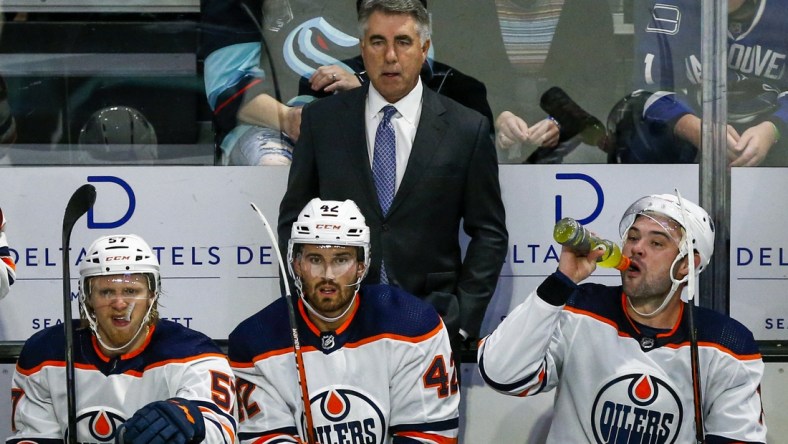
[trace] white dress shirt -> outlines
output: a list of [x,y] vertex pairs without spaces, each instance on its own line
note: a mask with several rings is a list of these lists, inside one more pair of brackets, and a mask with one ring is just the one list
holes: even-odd
[[370,84],[369,90],[365,107],[365,120],[369,158],[371,168],[374,157],[375,136],[379,123],[383,116],[381,109],[387,105],[392,105],[398,110],[391,119],[396,135],[396,160],[397,166],[395,192],[399,187],[405,171],[412,148],[421,114],[423,85],[419,78],[416,86],[405,97],[393,104],[386,101],[378,91]]

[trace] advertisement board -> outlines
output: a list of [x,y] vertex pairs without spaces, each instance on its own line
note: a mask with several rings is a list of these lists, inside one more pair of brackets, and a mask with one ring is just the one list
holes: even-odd
[[61,237],[63,215],[68,198],[81,184],[90,183],[96,187],[97,197],[93,209],[77,221],[71,237],[70,268],[73,316],[77,317],[78,264],[92,241],[103,235],[132,233],[142,236],[158,255],[161,264],[162,290],[160,313],[164,317],[201,331],[214,338],[226,338],[232,327],[279,296],[278,267],[274,249],[261,221],[249,204],[254,201],[272,224],[276,224],[279,203],[286,184],[288,168],[218,167],[75,167],[71,168],[6,168],[0,182],[4,191],[1,206],[8,220],[7,236],[17,263],[17,280],[6,299],[0,302],[0,340],[23,340],[42,328],[62,322],[63,300]]
[[[102,235],[132,233],[142,236],[152,247],[160,259],[163,293],[160,302],[161,316],[206,333],[214,339],[225,339],[235,325],[280,296],[278,264],[274,248],[250,202],[257,204],[271,223],[276,224],[279,203],[285,189],[288,169],[279,167],[76,167],[68,168],[6,168],[0,182],[4,191],[1,206],[8,219],[7,234],[17,266],[17,280],[6,299],[0,302],[0,341],[19,341],[48,326],[62,322],[63,297],[61,235],[63,212],[70,196],[80,186],[88,182],[97,188],[96,206],[78,221],[71,236],[70,263],[72,314],[77,317],[78,265],[90,243]],[[618,241],[618,219],[630,203],[645,194],[674,192],[677,187],[685,197],[698,200],[697,166],[548,165],[536,166],[503,165],[500,172],[510,243],[498,288],[486,316],[482,333],[488,332],[557,266],[559,248],[551,238],[554,222],[565,215],[579,220],[599,235]],[[618,284],[618,274],[600,267],[592,278],[605,283]]]
[[781,228],[785,200],[780,193],[788,187],[788,176],[782,168],[733,168],[731,177],[730,282],[730,315],[743,323],[753,332],[756,340],[788,340],[788,293],[785,288],[788,281],[788,232]]

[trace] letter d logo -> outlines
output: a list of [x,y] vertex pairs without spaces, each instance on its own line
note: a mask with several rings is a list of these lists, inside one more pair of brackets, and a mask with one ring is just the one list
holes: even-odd
[[[604,205],[604,194],[602,189],[598,182],[595,179],[588,175],[579,173],[560,173],[555,175],[557,180],[579,180],[585,182],[591,186],[595,192],[597,200],[596,206],[595,207],[591,214],[584,218],[575,218],[580,224],[585,225],[593,221],[599,216]],[[562,213],[562,208],[563,196],[557,194],[555,198],[556,222],[563,218]]]
[[88,229],[108,229],[120,227],[128,221],[134,212],[136,205],[136,201],[134,193],[128,183],[117,177],[113,176],[88,176],[87,181],[94,183],[112,183],[121,187],[128,197],[128,205],[126,213],[119,219],[115,221],[97,222],[94,219],[94,210],[91,206],[87,214],[88,220]]

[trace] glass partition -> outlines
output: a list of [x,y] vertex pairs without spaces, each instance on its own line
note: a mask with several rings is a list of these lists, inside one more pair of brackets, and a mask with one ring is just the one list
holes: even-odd
[[[711,3],[694,0],[430,0],[427,5],[432,19],[432,44],[421,76],[424,85],[487,116],[500,164],[543,164],[650,164],[711,162],[702,150],[713,150],[722,165],[701,169],[702,202],[721,224],[728,225],[729,184],[711,182],[729,173],[729,167],[767,166],[784,167],[788,161],[788,90],[785,72],[785,5],[771,0],[731,0],[716,7],[725,13],[718,19],[708,19]],[[355,1],[299,0],[124,0],[0,0],[3,26],[0,30],[0,164],[6,167],[41,165],[288,165],[297,140],[301,106],[342,89],[357,87],[367,81],[359,51]],[[725,281],[729,276],[727,231],[723,230],[715,269]],[[702,303],[726,311],[728,290],[724,288]],[[709,50],[709,36],[722,32],[726,37],[721,50]],[[723,105],[720,113],[708,116],[708,104]],[[707,75],[713,66],[721,75]]]

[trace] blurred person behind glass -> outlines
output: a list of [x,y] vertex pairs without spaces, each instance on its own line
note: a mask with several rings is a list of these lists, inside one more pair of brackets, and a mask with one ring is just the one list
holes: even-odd
[[[496,143],[501,163],[560,163],[577,148],[584,136],[577,137],[585,128],[585,122],[562,122],[559,116],[547,114],[542,97],[554,87],[560,88],[583,109],[584,119],[591,115],[605,116],[612,105],[618,72],[611,11],[607,0],[566,1],[562,0],[494,0],[501,38],[508,63],[495,64],[496,70],[509,77],[498,82],[487,82],[491,89],[491,100],[502,110],[495,119]],[[575,152],[569,161],[598,162],[604,161],[604,154],[595,147],[590,146]],[[592,117],[594,132],[601,132],[601,122]],[[553,107],[564,107],[560,103]]]
[[[634,16],[636,45],[636,86],[639,90],[622,100],[611,115],[609,127],[617,126],[611,148],[611,160],[623,163],[697,163],[701,137],[701,3],[691,0],[661,0],[636,5]],[[788,143],[779,136],[788,132],[788,77],[785,73],[788,42],[785,38],[785,25],[788,21],[788,0],[728,0],[728,41],[727,80],[728,120],[726,149],[730,167],[763,165],[768,166],[788,165]]]

